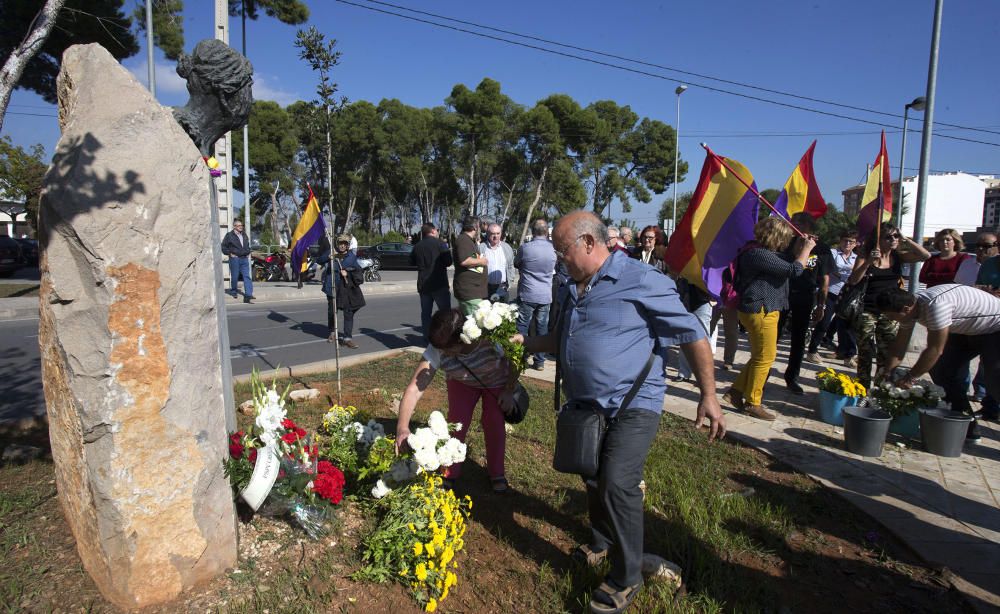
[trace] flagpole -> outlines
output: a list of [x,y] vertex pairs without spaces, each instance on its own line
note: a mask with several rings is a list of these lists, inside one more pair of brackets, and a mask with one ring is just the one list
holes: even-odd
[[706,143],[699,144],[705,149],[707,153],[715,159],[728,170],[762,202],[768,206],[777,216],[790,226],[791,229],[800,237],[805,238],[806,235],[799,229],[788,219],[783,216],[779,211],[750,184],[743,179],[723,158],[710,149]]

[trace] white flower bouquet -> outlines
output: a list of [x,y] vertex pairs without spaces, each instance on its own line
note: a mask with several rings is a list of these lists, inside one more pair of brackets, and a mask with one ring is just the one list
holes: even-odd
[[482,301],[474,313],[466,317],[460,336],[463,343],[470,344],[478,340],[484,336],[501,347],[518,374],[524,370],[524,349],[522,345],[510,342],[510,337],[517,333],[517,324],[518,310],[516,305],[497,302]]
[[944,388],[922,380],[915,383],[909,388],[899,387],[887,380],[869,389],[869,396],[878,407],[886,411],[895,418],[909,414],[919,409],[928,408],[936,408],[945,395]]
[[448,423],[440,411],[435,411],[430,414],[427,426],[416,429],[406,440],[412,450],[412,454],[401,456],[377,482],[371,491],[374,498],[381,499],[399,485],[408,482],[422,472],[433,472],[442,467],[447,467],[465,461],[467,449],[465,444],[449,434],[462,428],[461,423]]

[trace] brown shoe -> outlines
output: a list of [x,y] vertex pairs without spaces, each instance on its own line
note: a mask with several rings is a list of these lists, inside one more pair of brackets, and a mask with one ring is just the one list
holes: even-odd
[[743,412],[751,416],[762,420],[771,421],[775,420],[775,415],[765,410],[762,405],[746,405]]
[[745,407],[745,401],[742,392],[730,387],[729,391],[724,394],[723,398],[736,409],[739,411],[744,411]]
[[345,339],[347,340],[342,340],[341,344],[346,347],[352,349],[358,349],[359,346],[352,340],[350,339]]

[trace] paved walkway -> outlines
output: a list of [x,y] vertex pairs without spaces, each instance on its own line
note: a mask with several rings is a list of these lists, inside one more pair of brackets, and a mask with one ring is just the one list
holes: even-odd
[[[781,376],[788,345],[783,343],[763,400],[779,417],[773,422],[762,421],[734,412],[724,405],[730,437],[766,453],[821,482],[872,516],[932,565],[949,568],[951,581],[979,612],[1000,612],[1000,427],[996,422],[981,423],[984,438],[980,444],[968,445],[960,458],[943,458],[924,452],[919,441],[910,441],[891,435],[881,458],[861,457],[844,450],[843,429],[817,421],[818,391],[815,386],[815,373],[828,366],[841,371],[843,366],[832,360],[822,365],[804,363],[801,382],[807,394],[795,397],[786,391]],[[671,382],[664,409],[694,419],[699,391],[693,384]],[[719,393],[726,391],[738,372],[716,370]],[[527,370],[526,375],[553,381],[555,368],[548,366],[542,372]],[[749,356],[743,343],[735,364],[743,364]],[[916,358],[912,350],[907,362],[911,363]]]

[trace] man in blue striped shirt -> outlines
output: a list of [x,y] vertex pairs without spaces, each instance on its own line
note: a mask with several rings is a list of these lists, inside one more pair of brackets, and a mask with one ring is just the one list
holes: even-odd
[[[517,326],[521,335],[527,335],[532,319],[539,334],[547,333],[552,295],[552,283],[557,259],[552,244],[548,238],[548,223],[540,218],[532,224],[532,240],[521,246],[514,260],[514,266],[519,270],[518,301],[519,310]],[[543,370],[545,357],[543,353],[535,353],[532,367],[537,370]]]
[[[561,218],[552,237],[556,254],[564,262],[571,278],[561,293],[555,330],[549,335],[525,338],[517,335],[529,352],[558,351],[568,402],[601,407],[608,419],[597,477],[586,479],[592,534],[591,543],[580,546],[576,555],[592,564],[606,557],[611,561],[608,576],[592,595],[591,612],[621,612],[631,603],[642,584],[643,513],[641,483],[646,457],[657,432],[666,389],[662,371],[669,346],[679,345],[692,368],[701,392],[695,425],[709,418],[711,439],[725,435],[725,421],[716,396],[712,353],[700,323],[683,307],[673,282],[650,266],[619,252],[609,253],[607,228],[595,214],[579,210]],[[626,409],[619,407],[652,353],[655,359],[634,400]]]

